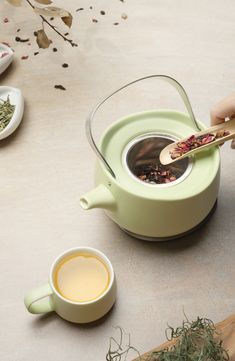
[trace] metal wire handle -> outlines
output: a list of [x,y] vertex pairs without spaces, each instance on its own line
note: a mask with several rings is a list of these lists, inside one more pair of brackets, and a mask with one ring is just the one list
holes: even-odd
[[196,129],[200,131],[201,129],[198,124],[195,118],[189,99],[186,92],[180,83],[173,78],[169,76],[165,75],[151,75],[149,76],[143,77],[133,81],[123,86],[115,91],[105,98],[99,103],[94,108],[89,115],[86,121],[86,134],[90,145],[98,157],[104,164],[113,177],[116,178],[115,174],[111,167],[98,148],[94,140],[91,127],[93,119],[99,108],[110,98],[117,93],[126,88],[140,81],[152,78],[158,78],[164,80],[170,84],[176,89],[184,103],[185,106],[189,114],[191,120]]

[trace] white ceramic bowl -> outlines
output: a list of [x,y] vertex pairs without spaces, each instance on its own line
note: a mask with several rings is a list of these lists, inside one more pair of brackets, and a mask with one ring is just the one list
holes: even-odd
[[7,68],[11,63],[12,62],[14,53],[13,53],[12,49],[4,44],[0,43],[0,56],[1,56],[2,53],[8,53],[7,55],[2,58],[0,57],[0,74],[2,74]]
[[14,105],[15,105],[15,109],[11,119],[9,123],[0,133],[0,139],[3,139],[7,137],[14,132],[19,125],[23,117],[24,103],[23,97],[21,92],[19,89],[7,86],[0,86],[0,99],[5,100],[6,100],[8,95],[9,95],[10,103]]

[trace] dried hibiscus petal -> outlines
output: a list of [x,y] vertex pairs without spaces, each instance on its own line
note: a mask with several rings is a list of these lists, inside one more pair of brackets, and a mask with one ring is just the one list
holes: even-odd
[[7,46],[10,47],[9,43],[4,41],[2,41],[2,45],[3,44]]
[[10,54],[8,52],[4,52],[0,54],[0,58],[4,58],[6,56]]
[[229,135],[231,133],[227,130],[222,130],[215,133],[216,134],[212,133],[204,134],[196,137],[195,135],[190,136],[189,138],[182,142],[180,142],[176,143],[176,146],[173,151],[169,152],[172,159],[176,159],[183,155],[184,154],[194,149],[199,147],[210,143],[222,137]]
[[164,166],[160,164],[155,164],[151,163],[153,164],[144,165],[140,166],[136,173],[138,178],[143,181],[148,183],[155,184],[160,184],[169,183],[175,181],[180,175],[165,166]]

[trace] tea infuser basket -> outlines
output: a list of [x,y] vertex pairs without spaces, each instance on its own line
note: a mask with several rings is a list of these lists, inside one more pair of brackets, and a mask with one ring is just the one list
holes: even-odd
[[[163,240],[181,236],[186,233],[193,230],[203,223],[214,210],[219,190],[220,168],[220,157],[218,147],[201,152],[190,158],[186,158],[172,165],[177,175],[173,180],[163,184],[141,179],[138,172],[142,169],[151,166],[151,162],[157,161],[161,151],[165,146],[174,141],[188,136],[206,127],[202,123],[196,120],[187,95],[183,87],[174,78],[164,75],[151,75],[136,80],[123,86],[101,101],[90,114],[86,122],[86,132],[88,140],[97,157],[95,172],[95,188],[81,197],[80,204],[83,209],[101,208],[105,210],[106,214],[125,231],[135,237],[148,240]],[[108,127],[103,135],[99,147],[95,142],[92,129],[92,125],[96,114],[103,104],[117,93],[134,84],[152,78],[165,81],[175,88],[179,94],[187,110],[187,114],[174,110],[162,109],[150,110],[128,115],[115,121],[112,125]]]

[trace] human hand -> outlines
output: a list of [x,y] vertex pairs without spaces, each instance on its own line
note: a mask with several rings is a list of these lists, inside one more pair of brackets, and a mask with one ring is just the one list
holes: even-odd
[[[214,106],[211,110],[211,126],[216,125],[225,122],[226,118],[230,118],[231,119],[235,117],[235,94],[233,94],[223,99]],[[234,138],[231,144],[231,148],[235,149],[235,140]]]

